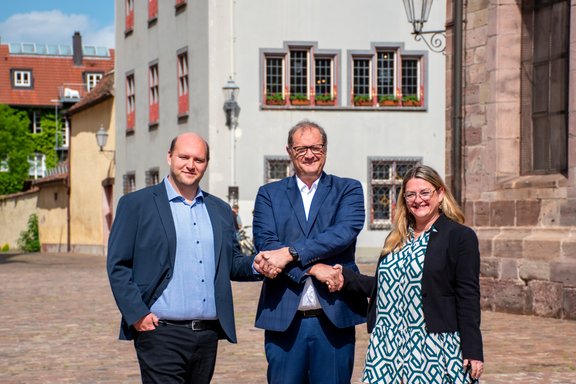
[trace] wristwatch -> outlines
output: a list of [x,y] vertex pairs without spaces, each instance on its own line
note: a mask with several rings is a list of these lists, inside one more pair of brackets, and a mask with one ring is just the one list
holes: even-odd
[[288,248],[289,253],[292,257],[293,261],[296,262],[299,260],[299,255],[295,248],[291,247]]

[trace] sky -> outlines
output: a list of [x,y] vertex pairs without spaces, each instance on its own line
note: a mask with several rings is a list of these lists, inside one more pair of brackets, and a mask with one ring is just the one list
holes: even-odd
[[0,0],[0,40],[1,44],[12,43],[32,43],[72,45],[72,37],[75,31],[79,31],[82,36],[82,44],[114,48],[114,0]]

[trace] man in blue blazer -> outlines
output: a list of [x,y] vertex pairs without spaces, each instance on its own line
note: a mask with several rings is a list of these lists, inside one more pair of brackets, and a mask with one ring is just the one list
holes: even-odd
[[123,196],[118,204],[116,217],[109,237],[107,268],[113,294],[122,315],[120,339],[133,339],[144,383],[209,383],[213,374],[219,337],[236,343],[231,285],[230,280],[256,280],[252,267],[254,258],[242,255],[237,241],[231,208],[227,203],[201,190],[199,184],[206,170],[209,159],[209,147],[204,139],[193,133],[184,133],[173,140],[167,158],[171,173],[161,183]]
[[264,280],[256,317],[256,326],[265,329],[265,350],[268,362],[268,383],[280,384],[325,383],[329,384],[350,383],[354,363],[355,325],[365,322],[367,301],[353,299],[345,294],[331,293],[324,282],[331,283],[318,263],[330,265],[340,264],[356,270],[355,259],[356,238],[363,226],[365,218],[363,190],[359,181],[328,175],[322,171],[326,160],[327,138],[324,129],[315,123],[303,120],[289,131],[287,149],[296,175],[260,187],[255,204],[253,226],[255,246],[262,253],[256,258],[264,270],[283,269],[275,280]]

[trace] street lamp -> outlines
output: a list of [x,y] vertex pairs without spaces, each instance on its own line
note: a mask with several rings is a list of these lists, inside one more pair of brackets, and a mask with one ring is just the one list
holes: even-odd
[[[433,0],[403,0],[408,22],[412,24],[414,39],[417,41],[423,40],[430,49],[435,52],[445,52],[446,41],[445,30],[437,30],[423,31],[423,26],[428,20],[432,5]],[[426,35],[431,35],[429,41],[426,39]]]
[[[456,200],[461,204],[462,174],[462,150],[461,146],[462,140],[462,103],[463,85],[462,81],[463,59],[463,0],[452,0],[452,55],[452,98],[451,102],[452,106],[452,114],[451,118],[452,124],[453,143],[451,160],[452,174],[452,191]],[[429,31],[422,31],[424,25],[427,21],[429,16],[433,0],[403,0],[408,20],[413,26],[413,33],[416,41],[423,40],[432,51],[445,53],[445,45],[446,41],[445,30]],[[424,38],[424,34],[432,34],[430,43]]]
[[226,120],[225,124],[230,130],[230,179],[230,185],[228,188],[228,199],[231,204],[237,204],[238,200],[239,192],[238,186],[236,186],[235,156],[236,144],[236,130],[238,123],[238,117],[240,112],[240,108],[237,101],[239,90],[239,88],[231,77],[223,87],[225,100],[223,108]]
[[103,124],[101,124],[99,130],[95,133],[97,143],[100,149],[100,152],[103,152],[103,148],[106,144],[108,139],[109,133],[104,129]]
[[223,88],[225,98],[225,102],[223,107],[226,117],[226,126],[232,130],[236,128],[238,121],[238,117],[240,112],[240,108],[236,100],[239,92],[239,88],[231,77],[227,82]]

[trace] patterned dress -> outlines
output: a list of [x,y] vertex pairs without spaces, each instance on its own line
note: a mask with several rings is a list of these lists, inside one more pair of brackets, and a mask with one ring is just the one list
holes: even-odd
[[431,231],[436,231],[433,227],[414,240],[412,230],[409,241],[402,249],[383,258],[378,267],[377,317],[375,327],[371,334],[365,362],[363,381],[369,383],[439,384],[452,383],[471,383],[470,377],[463,369],[460,339],[459,332],[447,333],[428,333],[425,328],[421,297],[421,283],[425,254]]

